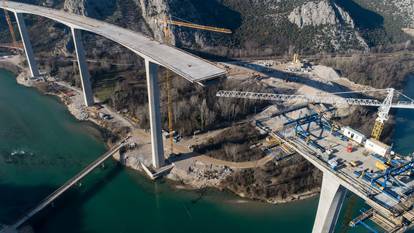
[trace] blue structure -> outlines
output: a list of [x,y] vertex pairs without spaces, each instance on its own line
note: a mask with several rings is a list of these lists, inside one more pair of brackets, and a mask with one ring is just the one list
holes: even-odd
[[[400,164],[399,166],[392,168],[392,167],[387,169],[383,172],[375,173],[367,173],[364,175],[364,179],[369,182],[370,182],[373,187],[381,189],[384,193],[400,202],[401,198],[401,195],[392,190],[392,186],[407,187],[404,183],[397,179],[396,177],[404,174],[408,172],[412,172],[414,169],[414,160],[404,164]],[[413,190],[407,190],[405,194],[411,193]],[[390,188],[390,184],[392,185]]]
[[[310,145],[324,153],[327,150],[316,142],[318,141],[311,139],[312,136],[317,139],[322,139],[323,134],[325,130],[332,131],[332,127],[328,120],[324,118],[322,114],[315,113],[313,114],[304,116],[297,119],[291,120],[284,124],[284,126],[288,126],[294,124],[295,124],[295,134],[300,138]],[[319,135],[315,135],[310,131],[312,123],[316,124],[319,127],[320,131]],[[335,109],[330,109],[328,111],[332,111]]]
[[[372,227],[365,223],[364,220],[368,219],[365,217],[364,216],[361,220],[358,216],[356,219],[352,220],[350,226],[354,228],[355,227],[359,225],[363,226],[368,232],[375,233],[380,233]],[[361,209],[360,211],[362,215],[366,214],[367,211],[365,209]]]

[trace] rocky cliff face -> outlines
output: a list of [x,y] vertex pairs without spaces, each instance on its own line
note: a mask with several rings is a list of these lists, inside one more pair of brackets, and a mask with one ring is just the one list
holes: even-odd
[[[229,0],[88,0],[31,0],[33,3],[63,7],[66,11],[108,21],[135,30],[143,32],[159,41],[165,41],[165,24],[161,21],[171,18],[206,25],[229,28],[233,30],[233,35],[227,35],[173,26],[168,26],[171,32],[169,41],[176,46],[209,53],[231,57],[246,56],[260,56],[288,54],[293,52],[307,53],[330,52],[341,52],[351,50],[368,50],[368,45],[374,45],[374,42],[368,42],[365,35],[370,33],[371,28],[360,28],[361,20],[350,12],[350,8],[345,8],[338,2],[362,2],[367,9],[375,9],[386,14],[392,14],[405,20],[407,26],[414,25],[414,0],[352,0]],[[371,18],[367,16],[362,21],[366,21]]]
[[290,13],[288,17],[291,22],[302,28],[306,26],[322,26],[329,25],[334,26],[343,24],[347,26],[354,27],[354,23],[350,15],[335,4],[331,4],[330,2],[326,1],[322,1],[320,2],[308,2],[302,5],[297,7]]
[[339,51],[345,48],[349,43],[353,44],[354,48],[367,50],[368,46],[364,40],[355,29],[355,25],[351,16],[343,9],[330,1],[323,0],[319,2],[307,2],[302,5],[295,8],[288,16],[289,21],[301,29],[305,27],[310,27],[317,28],[323,32],[320,36],[319,40],[315,40],[315,49],[322,49],[325,45],[320,43],[329,43],[334,50]]
[[87,14],[86,5],[86,1],[84,0],[66,0],[64,3],[64,10],[68,12],[83,15],[89,15]]
[[[142,15],[148,25],[152,31],[155,39],[159,41],[164,41],[164,33],[162,21],[169,17],[169,10],[170,12],[169,6],[166,0],[135,0],[137,4],[141,9]],[[172,41],[174,38],[172,35]]]

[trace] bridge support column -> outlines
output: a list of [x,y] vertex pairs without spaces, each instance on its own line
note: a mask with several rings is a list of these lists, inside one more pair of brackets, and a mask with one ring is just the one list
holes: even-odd
[[92,89],[90,81],[90,77],[86,60],[85,52],[82,41],[81,32],[80,30],[73,28],[71,28],[74,44],[77,56],[77,58],[82,87],[84,97],[85,105],[88,106],[92,106],[94,103],[94,101]]
[[23,15],[24,14],[15,12],[15,16],[18,27],[25,51],[26,56],[30,71],[30,73],[31,77],[35,77],[39,76],[39,72],[38,67],[35,60],[34,54],[27,29],[24,19]]
[[164,154],[163,144],[161,123],[160,102],[160,96],[158,82],[158,65],[153,63],[146,59],[145,61],[147,84],[148,89],[149,111],[151,134],[152,158],[152,163],[155,168],[159,168],[163,166],[165,161]]
[[345,187],[341,186],[338,182],[332,175],[323,173],[323,178],[321,192],[319,200],[318,208],[314,224],[312,233],[330,233],[334,232],[335,228],[343,202],[347,191]]

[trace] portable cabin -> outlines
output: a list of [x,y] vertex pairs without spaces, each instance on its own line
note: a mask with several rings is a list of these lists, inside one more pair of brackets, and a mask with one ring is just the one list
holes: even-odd
[[360,144],[362,144],[366,139],[365,135],[349,127],[344,127],[342,128],[343,132],[343,135],[352,140]]
[[391,146],[385,144],[375,139],[371,138],[372,139],[368,139],[365,143],[365,149],[367,149],[367,150],[375,153],[381,156],[384,156],[391,152]]

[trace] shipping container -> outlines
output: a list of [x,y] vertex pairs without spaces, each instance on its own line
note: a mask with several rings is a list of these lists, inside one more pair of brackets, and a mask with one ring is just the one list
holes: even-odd
[[371,139],[373,138],[366,140],[365,145],[365,149],[366,149],[377,154],[381,156],[384,156],[391,152],[391,147],[375,139]]
[[352,140],[360,144],[361,144],[366,140],[366,136],[363,134],[349,127],[345,127],[341,130],[343,130],[343,135]]

